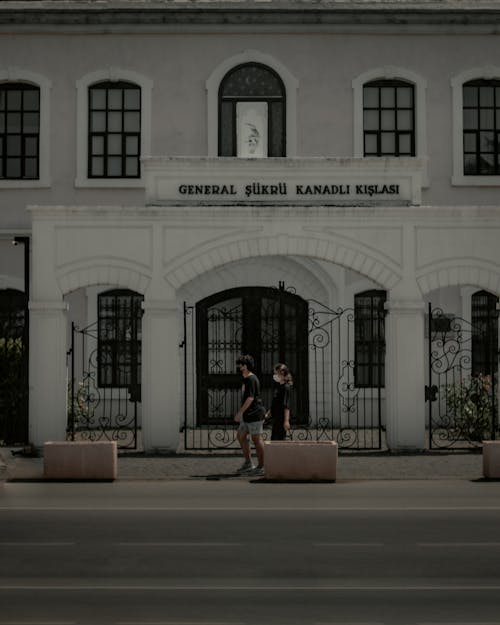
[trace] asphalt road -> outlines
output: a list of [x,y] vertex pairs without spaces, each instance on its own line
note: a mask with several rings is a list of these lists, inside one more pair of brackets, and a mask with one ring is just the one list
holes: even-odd
[[313,624],[318,625],[441,624],[500,625],[500,483],[449,481],[423,482],[357,482],[333,485],[184,482],[89,484],[5,484],[0,495],[0,625],[67,625],[71,624],[170,625]]

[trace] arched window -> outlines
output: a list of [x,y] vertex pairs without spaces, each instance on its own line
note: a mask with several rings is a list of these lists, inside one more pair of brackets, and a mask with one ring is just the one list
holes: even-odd
[[498,371],[498,314],[497,305],[499,301],[498,297],[486,291],[478,291],[472,295],[472,375],[488,375],[492,376]]
[[355,295],[355,385],[359,388],[382,388],[385,384],[385,311],[386,292],[381,290],[371,290]]
[[142,326],[142,306],[143,296],[130,290],[122,289],[108,291],[98,295],[98,381],[100,387],[137,388],[141,382],[141,348]]
[[463,83],[463,173],[467,176],[479,175],[484,176],[500,175],[500,80],[490,80],[480,79]]
[[364,156],[416,156],[415,121],[415,103],[414,84],[398,80],[376,80],[363,85],[363,148]]
[[286,155],[286,105],[285,90],[282,80],[275,71],[259,63],[247,63],[230,70],[222,80],[219,90],[219,129],[218,156],[261,157],[280,157]]
[[0,84],[0,179],[7,180],[37,180],[40,176],[40,89],[36,86],[21,82],[9,82]]
[[122,81],[116,82],[100,82],[89,87],[88,105],[89,109],[88,116],[88,178],[140,178],[141,112],[141,88],[134,84]]

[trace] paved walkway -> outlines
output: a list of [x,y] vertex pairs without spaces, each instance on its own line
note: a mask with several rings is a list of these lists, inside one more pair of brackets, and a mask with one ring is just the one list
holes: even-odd
[[[341,454],[338,461],[337,474],[338,481],[361,480],[411,480],[456,479],[475,480],[482,479],[482,454],[476,451],[467,453],[451,452],[428,452],[412,454],[368,453],[359,453]],[[118,457],[118,480],[235,479],[234,471],[240,466],[242,459],[238,454],[225,455],[224,454],[181,454],[170,456],[123,455]],[[9,448],[0,448],[0,481],[27,481],[43,479],[43,459],[14,456]],[[256,479],[247,476],[236,479]]]

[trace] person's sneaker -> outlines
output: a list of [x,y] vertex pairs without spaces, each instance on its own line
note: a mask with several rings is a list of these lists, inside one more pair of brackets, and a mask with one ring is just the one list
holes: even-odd
[[252,462],[249,462],[245,461],[237,471],[237,473],[246,473],[254,470],[256,468],[255,467]]
[[251,475],[254,476],[263,476],[265,475],[265,471],[264,467],[257,466],[251,471]]

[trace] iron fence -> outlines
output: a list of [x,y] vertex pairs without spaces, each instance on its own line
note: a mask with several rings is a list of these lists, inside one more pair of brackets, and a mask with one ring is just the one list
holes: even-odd
[[[272,293],[266,290],[266,307],[253,307],[254,315],[259,309],[264,317],[272,309],[272,322],[267,319],[261,326],[261,335],[265,340],[263,351],[268,355],[262,358],[256,372],[261,381],[264,404],[269,407],[272,395],[272,360],[268,357],[270,352],[279,359],[279,343],[285,341],[286,363],[296,363],[291,368],[296,377],[294,385],[290,437],[295,440],[335,440],[341,449],[363,450],[382,449],[384,444],[383,414],[385,406],[383,368],[378,368],[378,376],[369,386],[361,383],[355,356],[356,328],[354,309],[333,309],[316,301],[303,301],[305,314],[302,319],[299,306],[291,313],[293,301],[281,287]],[[206,310],[199,306],[184,304],[184,339],[182,344],[184,361],[184,446],[186,450],[224,450],[238,448],[234,418],[240,403],[241,378],[235,369],[236,357],[243,352],[255,353],[244,337],[247,333],[242,300],[233,292]],[[384,317],[377,319],[379,335],[383,337]],[[215,370],[218,374],[208,389],[206,380]],[[268,300],[274,298],[277,304],[270,308]],[[377,355],[378,362],[384,362],[384,353]],[[270,429],[265,429],[264,438],[270,437]],[[381,341],[378,349],[383,350],[385,346]],[[296,379],[297,368],[300,372],[300,380]],[[299,339],[301,331],[306,339]],[[242,296],[250,296],[247,290]],[[282,304],[285,296],[287,305]]]
[[[428,416],[429,448],[434,449],[470,449],[479,448],[483,440],[493,440],[499,436],[498,410],[498,317],[494,314],[488,324],[476,324],[457,316],[444,313],[442,309],[429,306],[427,320],[428,352],[428,384],[426,388],[426,400],[428,404]],[[479,361],[477,355],[477,345],[486,346]]]

